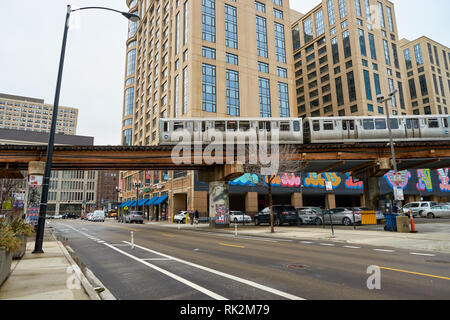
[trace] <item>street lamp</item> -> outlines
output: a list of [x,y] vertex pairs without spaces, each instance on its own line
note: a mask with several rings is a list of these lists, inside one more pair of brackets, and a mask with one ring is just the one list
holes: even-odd
[[[387,98],[383,95],[378,95],[377,98],[378,103],[385,103],[385,107],[387,122],[387,128],[388,126],[390,145],[392,158],[392,162],[394,173],[393,177],[397,178],[398,169],[396,160],[394,144],[392,134],[391,122],[389,109],[388,105],[388,101],[392,99],[398,91],[399,90],[395,90],[390,93],[389,94]],[[394,195],[396,201],[397,199],[397,190],[395,190],[395,194]]]
[[47,208],[48,195],[53,153],[58,110],[61,85],[65,54],[70,15],[73,12],[90,9],[101,9],[116,12],[121,14],[132,22],[136,22],[140,20],[139,16],[130,13],[118,11],[118,10],[102,7],[84,7],[72,10],[70,5],[68,5],[67,10],[61,51],[57,81],[54,103],[53,108],[53,112],[46,157],[46,159],[42,189],[41,201],[37,228],[36,233],[35,249],[34,249],[33,253],[43,253],[42,247],[45,224],[45,220]]
[[139,180],[138,182],[134,181],[134,189],[136,189],[136,208],[137,210],[135,211],[140,211],[139,208],[138,204],[139,200],[139,189],[143,187],[143,185],[141,181]]
[[[122,191],[118,186],[115,186],[115,190],[117,193],[117,199],[116,203],[118,204],[119,203],[118,199],[119,201],[119,193],[123,192]],[[117,220],[119,220],[119,205],[117,205],[116,221]]]

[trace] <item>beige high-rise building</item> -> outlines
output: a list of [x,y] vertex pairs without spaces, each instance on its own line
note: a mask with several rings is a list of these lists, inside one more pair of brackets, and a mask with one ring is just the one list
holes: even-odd
[[[41,132],[50,132],[53,110],[53,105],[45,104],[44,100],[40,99],[4,94],[0,94],[0,128]],[[57,133],[63,133],[71,135],[76,135],[78,116],[78,109],[75,108],[59,106],[56,130]]]
[[439,114],[449,114],[450,106],[450,49],[443,45],[424,36],[412,41],[403,38],[399,43],[401,50],[401,62],[403,73],[406,76],[407,90],[406,98],[411,106],[412,113],[416,115]]
[[377,103],[377,95],[382,94],[386,96],[396,88],[400,91],[392,100],[392,114],[404,115],[408,113],[408,107],[405,100],[404,80],[401,72],[397,25],[393,3],[385,0],[323,0],[315,8],[300,17],[292,26],[293,38],[296,90],[296,102],[299,117],[318,117],[376,115],[386,114],[385,106]]
[[[295,108],[295,88],[293,66],[291,26],[289,0],[203,0],[167,0],[163,1],[145,0],[128,0],[129,12],[139,14],[142,22],[130,24],[127,45],[127,65],[125,75],[124,105],[122,135],[124,145],[158,145],[159,118],[193,118],[207,117],[212,118],[237,117],[282,117],[297,116]],[[207,191],[195,191],[195,175],[191,172],[178,171],[174,172],[155,171],[151,172],[121,172],[122,191],[120,200],[134,200],[138,192],[133,183],[141,181],[139,199],[168,196],[167,201],[145,209],[158,210],[162,218],[169,218],[177,210],[197,209],[204,215],[207,211]]]

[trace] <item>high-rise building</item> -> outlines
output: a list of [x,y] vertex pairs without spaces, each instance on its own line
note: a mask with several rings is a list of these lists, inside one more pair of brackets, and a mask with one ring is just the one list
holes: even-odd
[[405,39],[400,40],[401,60],[402,69],[406,79],[407,89],[406,97],[411,107],[412,113],[416,115],[445,114],[449,114],[450,106],[450,49],[443,45],[424,36],[412,41]]
[[386,114],[385,106],[377,103],[377,95],[381,94],[386,95],[396,89],[400,90],[398,94],[392,98],[392,114],[404,115],[408,113],[408,107],[405,101],[405,91],[401,68],[394,3],[384,0],[323,0],[314,9],[300,17],[292,26],[295,72],[296,94],[296,105],[299,117],[381,115]]
[[[159,118],[194,118],[205,117],[222,119],[226,117],[283,117],[296,116],[291,27],[289,0],[267,0],[263,1],[245,0],[167,0],[163,1],[145,0],[126,0],[131,12],[142,17],[139,23],[130,22],[127,44],[122,132],[122,145],[158,145]],[[136,191],[133,187],[135,181],[143,184],[141,199],[158,197],[169,201],[145,209],[159,212],[161,217],[168,217],[178,210],[197,209],[203,214],[207,212],[207,192],[195,189],[195,175],[189,171],[121,172],[122,187],[121,200],[136,200]]]
[[[14,129],[21,130],[41,132],[50,132],[53,110],[53,106],[44,103],[44,100],[40,99],[11,95],[5,94],[0,94],[0,128]],[[78,109],[69,107],[60,106],[58,109],[58,115],[56,129],[56,133],[63,133],[72,135],[76,134],[77,123],[78,119]]]

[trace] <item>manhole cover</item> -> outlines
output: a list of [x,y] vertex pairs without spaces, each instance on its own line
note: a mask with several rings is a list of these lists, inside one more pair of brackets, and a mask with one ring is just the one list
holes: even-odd
[[287,265],[287,268],[292,270],[296,270],[305,269],[306,267],[306,266],[298,264],[289,264],[291,265]]

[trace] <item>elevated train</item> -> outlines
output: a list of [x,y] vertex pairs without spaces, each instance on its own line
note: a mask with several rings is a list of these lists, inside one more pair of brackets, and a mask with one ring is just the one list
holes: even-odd
[[[224,133],[223,142],[228,138],[237,138],[251,131],[267,134],[267,139],[271,138],[271,132],[275,129],[279,129],[279,144],[298,144],[345,143],[365,143],[385,142],[389,141],[389,133],[386,117],[378,116],[373,117],[367,116],[358,117],[321,117],[298,119],[300,118],[212,118],[160,119],[160,128],[159,141],[160,145],[175,145],[179,143],[178,138],[174,138],[174,132],[181,131],[189,134],[190,143],[209,144],[212,140],[213,131]],[[394,141],[450,141],[449,127],[450,115],[433,115],[417,116],[390,116],[391,128]]]

